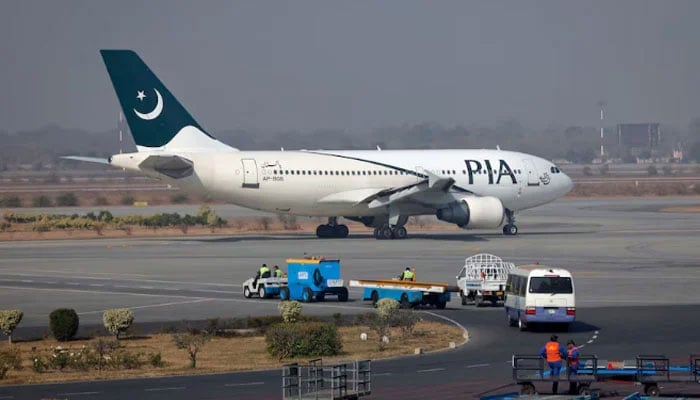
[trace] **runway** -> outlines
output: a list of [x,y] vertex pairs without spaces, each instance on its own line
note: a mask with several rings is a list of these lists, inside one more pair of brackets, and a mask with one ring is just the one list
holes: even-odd
[[[73,307],[80,314],[81,324],[99,324],[105,308],[129,307],[135,310],[136,323],[269,314],[277,314],[277,301],[246,300],[242,296],[240,284],[262,263],[284,265],[284,259],[308,253],[341,258],[344,278],[385,278],[397,275],[405,266],[416,265],[420,280],[453,282],[466,257],[478,252],[491,252],[517,264],[539,262],[572,270],[577,290],[578,322],[569,335],[602,357],[631,357],[640,353],[661,353],[681,357],[700,350],[697,313],[700,297],[696,292],[700,282],[700,222],[697,214],[660,212],[667,207],[700,204],[699,198],[661,198],[657,199],[562,200],[518,215],[519,236],[509,238],[493,231],[413,233],[404,241],[375,241],[368,231],[352,233],[346,240],[321,240],[309,235],[60,241],[0,243],[0,305],[25,311],[22,327],[46,326],[48,313],[56,307]],[[471,341],[461,349],[411,359],[376,363],[375,398],[428,399],[440,392],[440,398],[463,398],[510,381],[508,360],[514,352],[535,352],[548,336],[548,332],[522,333],[507,327],[502,309],[476,309],[453,300],[441,314],[456,320],[470,329]],[[279,398],[279,372],[269,372],[140,380],[126,385],[122,382],[82,383],[62,385],[0,388],[0,398],[66,397],[71,398],[210,398]],[[371,309],[363,301],[303,305],[305,313],[320,314],[361,312]],[[232,207],[215,207],[225,218],[251,212]],[[351,290],[351,299],[359,299],[360,292]],[[100,393],[69,396],[65,393]],[[427,390],[427,381],[436,389]],[[168,387],[181,389],[149,390]]]

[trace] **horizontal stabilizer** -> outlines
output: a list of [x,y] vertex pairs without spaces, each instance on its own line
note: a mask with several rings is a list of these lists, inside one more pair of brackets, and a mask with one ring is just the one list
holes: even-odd
[[93,157],[73,156],[63,156],[62,159],[72,160],[77,161],[86,162],[97,163],[101,164],[110,165],[109,159]]

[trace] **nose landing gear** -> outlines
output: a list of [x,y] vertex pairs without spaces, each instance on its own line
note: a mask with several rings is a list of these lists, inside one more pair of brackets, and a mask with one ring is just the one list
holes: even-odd
[[507,219],[507,223],[503,227],[503,234],[506,235],[513,235],[511,236],[517,235],[518,231],[518,229],[516,225],[515,224],[515,215],[514,211],[507,209],[506,208],[505,213]]

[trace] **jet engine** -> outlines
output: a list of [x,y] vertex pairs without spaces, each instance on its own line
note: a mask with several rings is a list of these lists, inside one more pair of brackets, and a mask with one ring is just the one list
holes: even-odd
[[438,219],[455,224],[463,228],[477,229],[480,228],[497,228],[502,224],[504,217],[504,208],[502,203],[498,198],[489,196],[483,197],[470,196],[462,198],[457,201],[450,203],[445,207],[437,210],[436,215]]

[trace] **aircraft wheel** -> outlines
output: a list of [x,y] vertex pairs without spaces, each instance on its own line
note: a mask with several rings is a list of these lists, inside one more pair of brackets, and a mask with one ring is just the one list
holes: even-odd
[[518,229],[516,225],[512,224],[507,224],[503,226],[503,234],[506,235],[510,235],[512,236],[517,235],[518,231]]
[[396,239],[405,239],[407,236],[407,232],[406,228],[402,226],[397,228],[393,231],[393,237]]
[[349,230],[347,226],[345,225],[336,225],[333,230],[334,236],[334,237],[339,238],[346,238],[349,234]]
[[318,238],[326,238],[330,236],[332,232],[331,227],[328,225],[319,225],[316,230],[316,234]]
[[378,239],[383,240],[389,240],[393,238],[393,233],[390,227],[386,226],[379,229],[379,234]]
[[245,298],[251,298],[252,296],[252,294],[249,288],[247,287],[245,287],[243,291],[243,293]]

